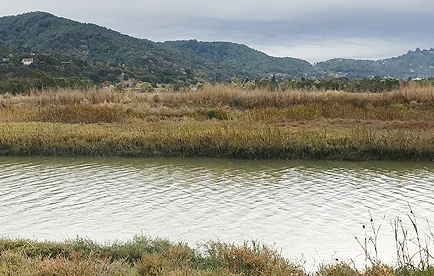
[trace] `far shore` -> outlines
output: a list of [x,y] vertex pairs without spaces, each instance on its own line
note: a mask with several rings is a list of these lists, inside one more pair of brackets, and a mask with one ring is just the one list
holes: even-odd
[[203,157],[265,159],[307,159],[330,160],[411,160],[434,161],[434,86],[412,84],[392,91],[379,93],[354,93],[339,91],[310,91],[288,90],[284,91],[250,90],[234,85],[206,85],[200,90],[173,91],[165,90],[150,92],[91,90],[49,90],[21,95],[0,95],[0,155],[97,156],[164,157]]

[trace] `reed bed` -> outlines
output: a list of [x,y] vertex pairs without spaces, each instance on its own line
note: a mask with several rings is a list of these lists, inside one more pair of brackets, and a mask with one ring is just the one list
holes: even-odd
[[93,105],[66,105],[39,107],[0,109],[0,122],[48,122],[71,123],[129,123],[141,121],[153,122],[160,121],[174,121],[193,120],[202,121],[210,119],[228,120],[232,121],[278,123],[283,124],[293,122],[314,122],[327,120],[331,121],[336,120],[359,123],[363,121],[408,121],[419,122],[428,126],[432,126],[434,119],[434,108],[416,108],[397,104],[392,106],[384,107],[369,107],[361,109],[352,105],[338,105],[320,104],[300,105],[283,108],[270,107],[241,110],[227,107],[221,108],[199,108],[195,109],[188,107],[174,109],[162,106],[158,108],[146,107],[130,107],[120,104],[103,104]]
[[139,157],[162,156],[201,157],[253,158],[316,159],[361,160],[379,159],[410,160],[432,160],[434,155],[434,134],[431,128],[398,128],[388,129],[388,125],[381,129],[374,127],[320,127],[315,128],[299,127],[282,127],[260,123],[247,123],[214,120],[199,122],[195,121],[146,123],[140,124],[73,124],[33,122],[27,123],[0,123],[0,155],[59,155],[128,156]]
[[151,156],[194,156],[242,158],[300,158],[348,160],[393,159],[432,160],[434,155],[434,87],[411,84],[390,92],[378,93],[355,93],[331,91],[282,91],[248,90],[228,85],[208,85],[197,91],[186,90],[179,92],[165,90],[153,93],[125,92],[92,89],[88,90],[50,90],[15,96],[0,95],[0,154],[87,155]]
[[94,104],[107,103],[144,103],[157,106],[179,107],[183,106],[198,107],[222,107],[230,105],[242,108],[275,107],[281,108],[296,105],[303,105],[317,103],[353,104],[357,105],[370,104],[374,106],[396,104],[396,103],[407,104],[413,101],[416,104],[434,104],[434,88],[430,85],[423,85],[412,83],[389,92],[377,93],[364,92],[360,93],[353,93],[342,91],[316,91],[294,90],[279,90],[271,92],[267,90],[260,89],[250,90],[223,84],[207,85],[203,88],[195,91],[186,89],[179,92],[168,90],[157,90],[151,93],[143,93],[131,91],[120,92],[113,90],[96,89],[82,90],[51,90],[35,91],[30,93],[13,96],[9,95],[0,95],[0,106],[7,107],[12,105],[31,106],[64,105],[76,105],[82,103]]

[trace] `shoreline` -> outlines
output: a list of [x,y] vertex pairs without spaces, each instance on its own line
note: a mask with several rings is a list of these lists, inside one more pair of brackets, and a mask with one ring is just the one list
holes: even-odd
[[[406,257],[410,256],[408,249],[402,252],[402,260],[398,259],[395,264],[385,264],[370,252],[366,252],[366,263],[362,268],[358,268],[352,260],[336,260],[331,262],[316,264],[312,272],[305,270],[303,259],[288,259],[282,256],[277,249],[257,241],[246,242],[239,244],[209,241],[198,245],[195,249],[183,242],[172,242],[166,239],[157,238],[153,239],[145,236],[135,236],[132,240],[108,242],[102,244],[86,238],[77,238],[60,242],[31,240],[29,239],[0,237],[0,273],[7,275],[105,275],[109,276],[171,275],[275,275],[318,276],[327,275],[340,276],[353,275],[357,276],[432,275],[434,269],[429,262],[421,264],[411,260],[406,261]],[[420,254],[429,254],[425,251]]]

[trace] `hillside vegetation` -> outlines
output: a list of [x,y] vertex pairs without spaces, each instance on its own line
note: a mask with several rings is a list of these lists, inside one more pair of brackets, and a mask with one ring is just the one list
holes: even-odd
[[280,79],[284,79],[320,77],[319,72],[313,68],[311,64],[304,60],[292,58],[279,58],[269,56],[262,52],[250,48],[244,45],[227,42],[199,42],[196,40],[188,41],[176,41],[164,42],[169,45],[183,52],[188,52],[227,68],[233,68],[233,76],[242,77],[253,77],[258,76],[263,77],[267,77],[271,75],[277,75]]
[[[29,49],[15,46],[0,42],[0,70],[0,93],[21,93],[30,91],[32,89],[48,88],[53,87],[64,88],[68,87],[75,88],[75,86],[56,85],[66,81],[63,79],[77,79],[82,80],[92,85],[107,83],[107,85],[111,84],[122,83],[126,86],[139,84],[139,80],[151,82],[155,84],[159,82],[168,83],[172,83],[171,75],[163,75],[160,79],[154,76],[150,76],[146,68],[139,67],[134,69],[123,64],[119,64],[107,62],[93,62],[89,60],[78,59],[69,54],[61,53],[35,53]],[[32,64],[28,65],[23,65],[22,60],[28,58],[32,59]],[[199,81],[193,78],[189,80],[195,84]],[[36,82],[40,82],[42,85],[32,85]],[[185,85],[190,84],[186,82]]]
[[[94,62],[112,63],[116,65],[124,65],[130,69],[130,75],[144,81],[155,83],[172,83],[178,81],[190,82],[219,80],[225,80],[234,76],[242,78],[263,77],[272,74],[284,74],[291,78],[307,76],[312,77],[313,68],[309,63],[295,59],[284,59],[274,58],[242,45],[230,43],[209,44],[224,56],[222,61],[205,55],[200,55],[193,51],[186,51],[175,43],[157,43],[144,39],[138,39],[92,24],[81,23],[42,12],[33,12],[25,14],[0,18],[0,37],[2,41],[11,45],[23,47],[37,53],[54,53],[72,56],[76,59]],[[145,72],[136,76],[134,71],[138,68],[142,68]],[[249,61],[252,56],[255,60]],[[237,48],[239,52],[234,52]],[[304,68],[299,68],[301,64]]]
[[162,81],[171,82],[184,76],[182,65],[176,62],[183,59],[178,55],[168,51],[147,40],[140,40],[91,24],[85,24],[62,18],[56,17],[50,14],[39,12],[35,12],[17,16],[13,16],[0,18],[0,36],[3,42],[16,46],[24,47],[36,53],[41,54],[45,53],[66,55],[66,62],[71,57],[81,61],[109,63],[109,67],[115,67],[124,64],[130,68],[137,67],[141,68],[144,72],[141,77],[147,81]]
[[426,50],[415,49],[417,51],[409,51],[405,54],[400,56],[376,61],[372,60],[334,59],[323,62],[319,62],[315,67],[325,72],[332,73],[350,78],[361,78],[378,76],[379,77],[400,79],[415,78],[426,78],[434,76],[434,49]]
[[[74,76],[89,78],[97,84],[105,81],[119,82],[119,78],[131,78],[137,81],[148,82],[154,85],[158,83],[171,83],[180,86],[211,81],[226,81],[233,77],[249,80],[274,77],[278,80],[299,79],[319,79],[330,76],[336,76],[350,78],[370,78],[374,77],[402,79],[415,78],[426,78],[434,76],[434,49],[424,50],[417,49],[400,56],[381,60],[358,60],[337,58],[312,65],[306,61],[294,58],[279,58],[270,56],[241,44],[226,42],[200,42],[195,40],[183,41],[170,41],[163,43],[156,43],[146,39],[137,39],[94,24],[82,23],[41,12],[33,12],[14,16],[0,17],[0,58],[6,58],[7,53],[18,52],[22,54],[34,53],[40,56],[45,55],[45,66],[37,65],[38,69],[55,76],[69,77]],[[57,63],[71,61],[72,66],[61,70],[52,66]]]

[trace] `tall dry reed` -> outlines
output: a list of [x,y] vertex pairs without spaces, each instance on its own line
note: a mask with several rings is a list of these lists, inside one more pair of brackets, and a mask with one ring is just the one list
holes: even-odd
[[32,92],[26,95],[8,96],[0,95],[0,107],[7,107],[16,105],[29,107],[34,106],[63,105],[76,105],[84,102],[91,104],[109,103],[136,104],[143,103],[156,106],[179,107],[183,106],[200,107],[222,107],[229,106],[242,108],[285,107],[296,105],[301,105],[323,103],[360,105],[369,104],[374,106],[396,104],[396,103],[407,104],[413,101],[414,104],[434,104],[434,86],[422,86],[414,83],[389,92],[377,93],[353,93],[342,91],[326,91],[280,90],[272,92],[265,90],[249,90],[222,84],[212,85],[208,84],[202,89],[195,91],[190,90],[176,91],[167,90],[153,93],[145,93],[130,91],[119,92],[114,90],[95,89],[85,90],[49,90]]
[[0,149],[3,154],[75,154],[143,156],[201,156],[255,158],[303,158],[361,160],[370,159],[413,159],[432,160],[434,118],[433,87],[413,84],[394,91],[382,93],[354,93],[331,91],[324,92],[247,90],[226,85],[208,85],[197,91],[163,91],[158,93],[122,92],[103,90],[50,90],[15,96],[3,95],[0,100]]

